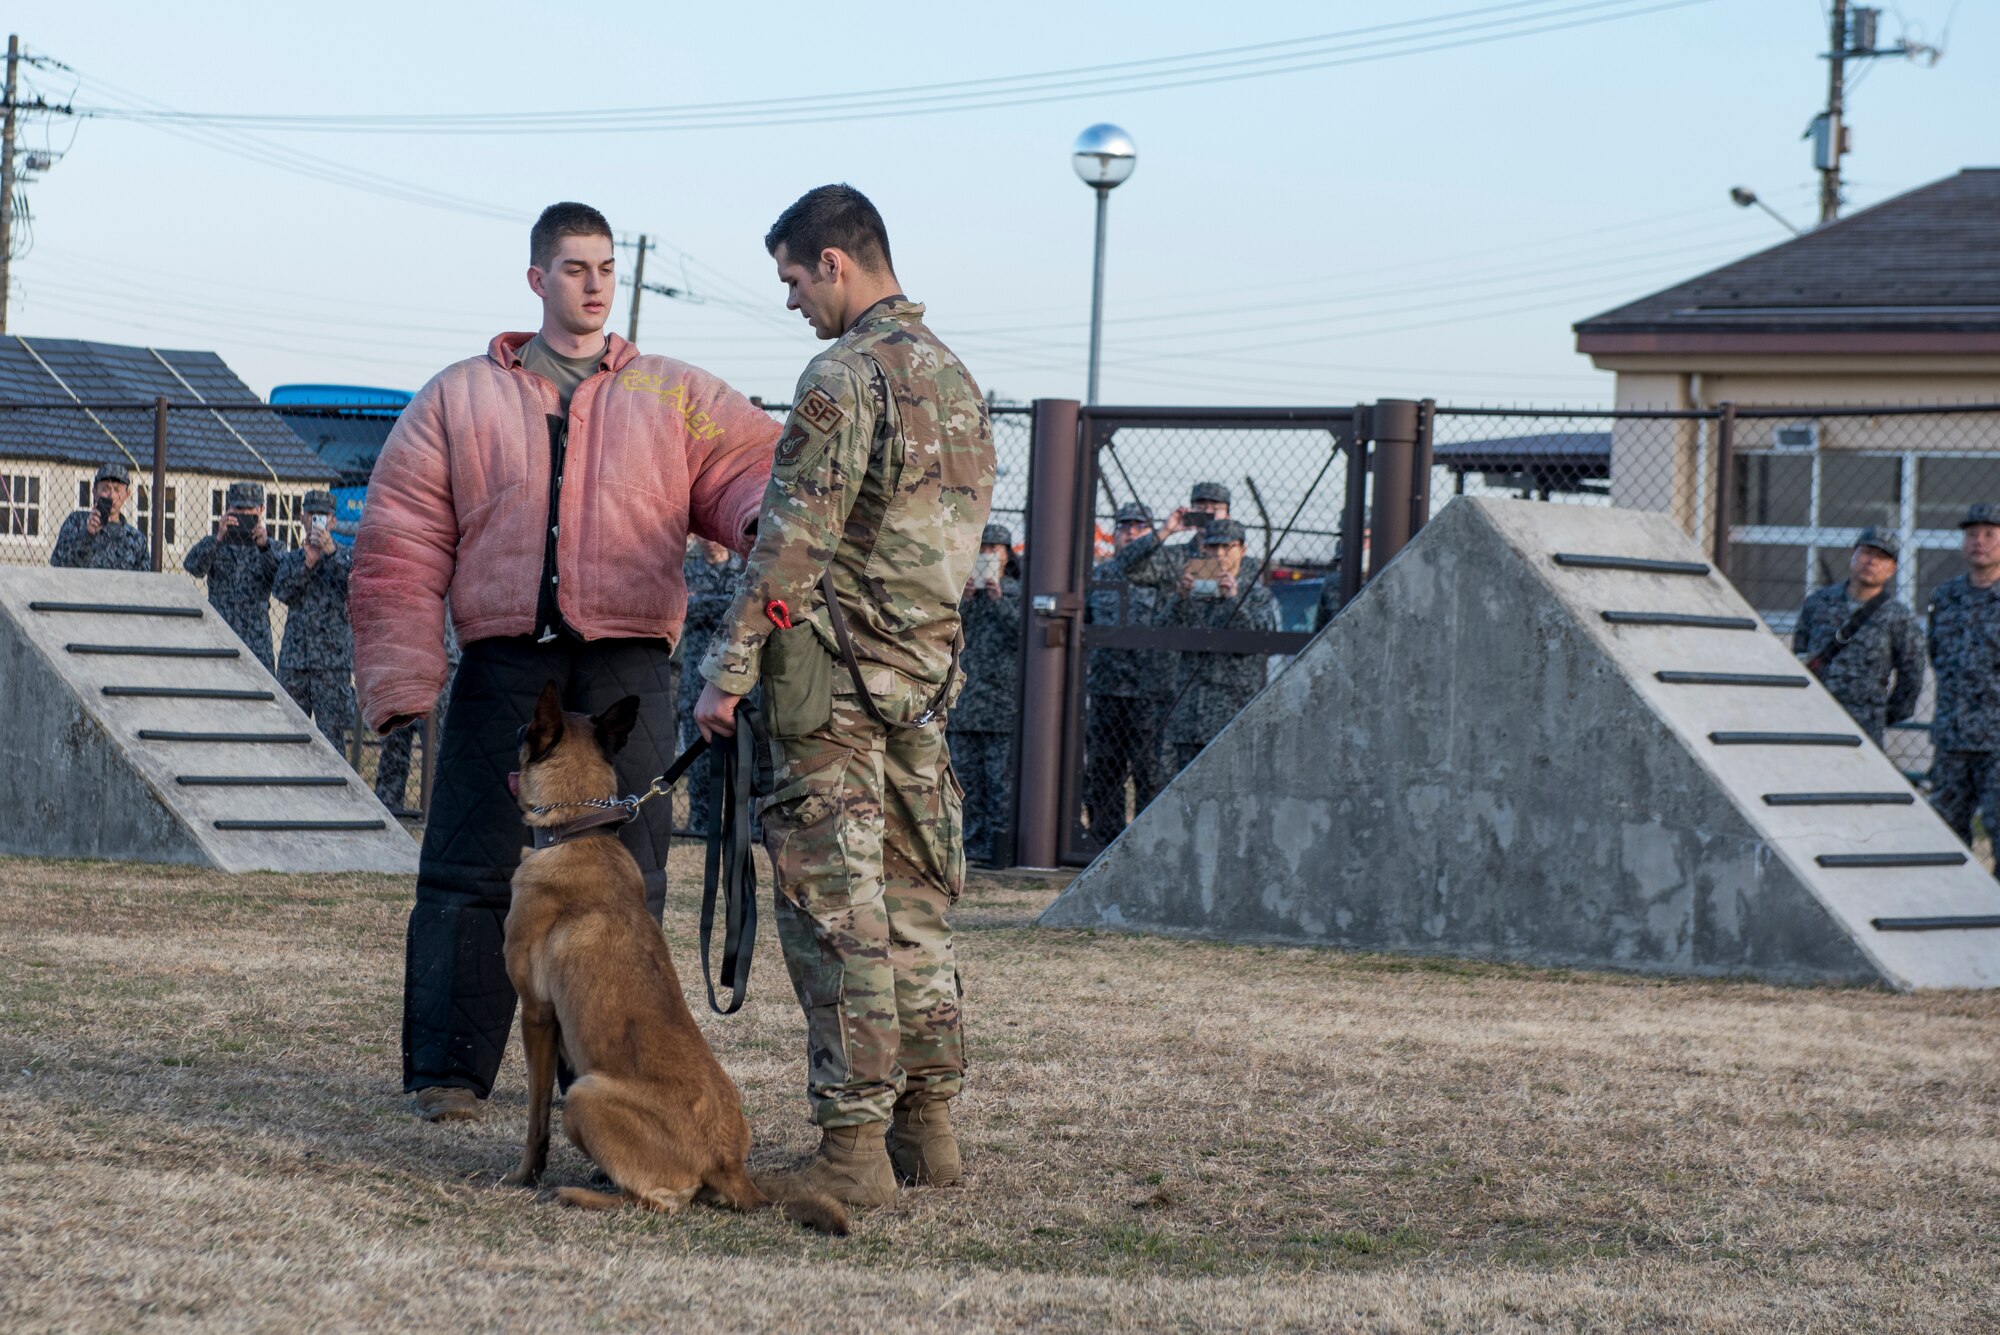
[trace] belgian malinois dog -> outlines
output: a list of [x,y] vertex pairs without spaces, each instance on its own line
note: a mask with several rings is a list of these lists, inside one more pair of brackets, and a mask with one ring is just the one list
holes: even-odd
[[[776,1205],[793,1220],[834,1235],[849,1231],[841,1204],[783,1174],[751,1176],[746,1169],[750,1130],[736,1088],[717,1060],[688,1010],[666,940],[646,909],[641,872],[612,823],[587,828],[524,856],[514,877],[504,939],[507,970],[519,997],[530,1097],[529,1122],[522,1162],[505,1184],[532,1188],[546,1165],[558,1053],[575,1073],[563,1110],[564,1134],[616,1184],[617,1194],[566,1186],[556,1193],[565,1204],[612,1210],[630,1204],[671,1213],[699,1198],[744,1212]],[[522,737],[514,791],[530,826],[564,826],[604,808],[582,804],[616,795],[612,758],[625,742],[637,718],[639,699],[628,696],[594,717],[564,711],[554,682],[548,684]]]

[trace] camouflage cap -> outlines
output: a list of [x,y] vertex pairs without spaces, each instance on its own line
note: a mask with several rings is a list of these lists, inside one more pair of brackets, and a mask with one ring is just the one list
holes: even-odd
[[1127,502],[1118,506],[1114,516],[1117,524],[1136,523],[1153,524],[1152,515],[1146,506],[1137,502]]
[[1975,525],[2000,525],[2000,504],[1985,502],[1972,504],[1968,509],[1965,516],[1959,525],[1961,529]]
[[305,513],[332,514],[336,511],[335,499],[331,492],[323,489],[311,489],[305,493],[302,503],[302,509]]
[[1217,519],[1210,522],[1201,532],[1200,540],[1204,545],[1213,546],[1245,542],[1246,538],[1244,526],[1237,521],[1230,519]]
[[989,523],[983,527],[981,538],[981,545],[999,545],[1012,546],[1012,537],[1010,529],[1004,525]]
[[1210,502],[1231,505],[1231,494],[1229,488],[1222,483],[1211,481],[1204,481],[1194,484],[1190,496],[1191,503]]
[[130,487],[130,473],[123,463],[113,461],[104,463],[97,469],[93,482],[113,481]]
[[1879,551],[1893,559],[1900,559],[1900,535],[1896,530],[1879,526],[1869,526],[1862,529],[1855,543],[1857,547],[1866,546]]
[[242,481],[230,483],[227,493],[227,506],[232,509],[239,507],[263,507],[265,500],[264,489],[261,483]]

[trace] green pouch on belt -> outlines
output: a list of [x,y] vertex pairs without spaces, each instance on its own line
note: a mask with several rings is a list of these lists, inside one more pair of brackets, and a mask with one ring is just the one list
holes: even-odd
[[831,717],[831,676],[834,661],[809,622],[786,628],[774,628],[763,649],[761,680],[766,712],[772,735],[781,738],[804,736],[823,727]]

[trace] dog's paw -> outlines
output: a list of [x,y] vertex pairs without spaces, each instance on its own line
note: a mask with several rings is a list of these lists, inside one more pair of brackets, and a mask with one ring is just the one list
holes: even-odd
[[523,1169],[517,1169],[500,1179],[499,1186],[521,1189],[533,1189],[539,1186],[541,1174]]

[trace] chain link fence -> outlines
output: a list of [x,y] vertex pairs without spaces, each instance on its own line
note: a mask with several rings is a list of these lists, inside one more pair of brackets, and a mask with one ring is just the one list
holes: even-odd
[[[1089,627],[1077,755],[1066,760],[1079,836],[1096,845],[1113,835],[1284,661],[1284,652],[1195,652],[1134,631],[1313,632],[1339,603],[1343,541],[1368,538],[1372,480],[1347,465],[1354,410],[1328,410],[1309,422],[1249,420],[1258,410],[1136,410],[1086,414],[1095,454],[1088,484]],[[1935,587],[1964,570],[1957,524],[1969,502],[2000,499],[2000,404],[1729,408],[1660,412],[1425,405],[1433,513],[1459,495],[1506,495],[1559,504],[1610,505],[1668,513],[1717,562],[1777,634],[1789,636],[1809,590],[1841,580],[1858,531],[1871,524],[1896,531],[1903,549],[1894,592],[1921,613]],[[189,552],[217,527],[232,480],[264,483],[266,529],[286,548],[301,541],[305,489],[331,485],[340,501],[340,529],[358,518],[369,468],[396,418],[394,407],[177,403],[164,412],[154,404],[0,403],[0,563],[48,565],[66,521],[90,511],[97,466],[121,462],[133,480],[122,513],[150,543],[155,507],[154,446],[165,425],[161,568],[181,575]],[[1026,405],[992,405],[998,469],[991,522],[1007,525],[1017,554],[1026,548],[1032,410]],[[1197,483],[1227,491],[1227,501],[1199,503],[1243,526],[1241,552],[1205,552],[1192,534]],[[1889,754],[1912,775],[1929,769],[1930,683],[1914,720],[1889,732]],[[348,754],[371,783],[382,763],[380,741],[354,729]],[[421,804],[421,755],[389,805],[413,813]],[[1167,536],[1169,552],[1127,566],[1116,560],[1123,546]],[[319,467],[270,467],[283,445],[308,451]],[[1143,504],[1149,523],[1119,527],[1120,505]],[[286,609],[270,606],[274,645],[282,641]]]

